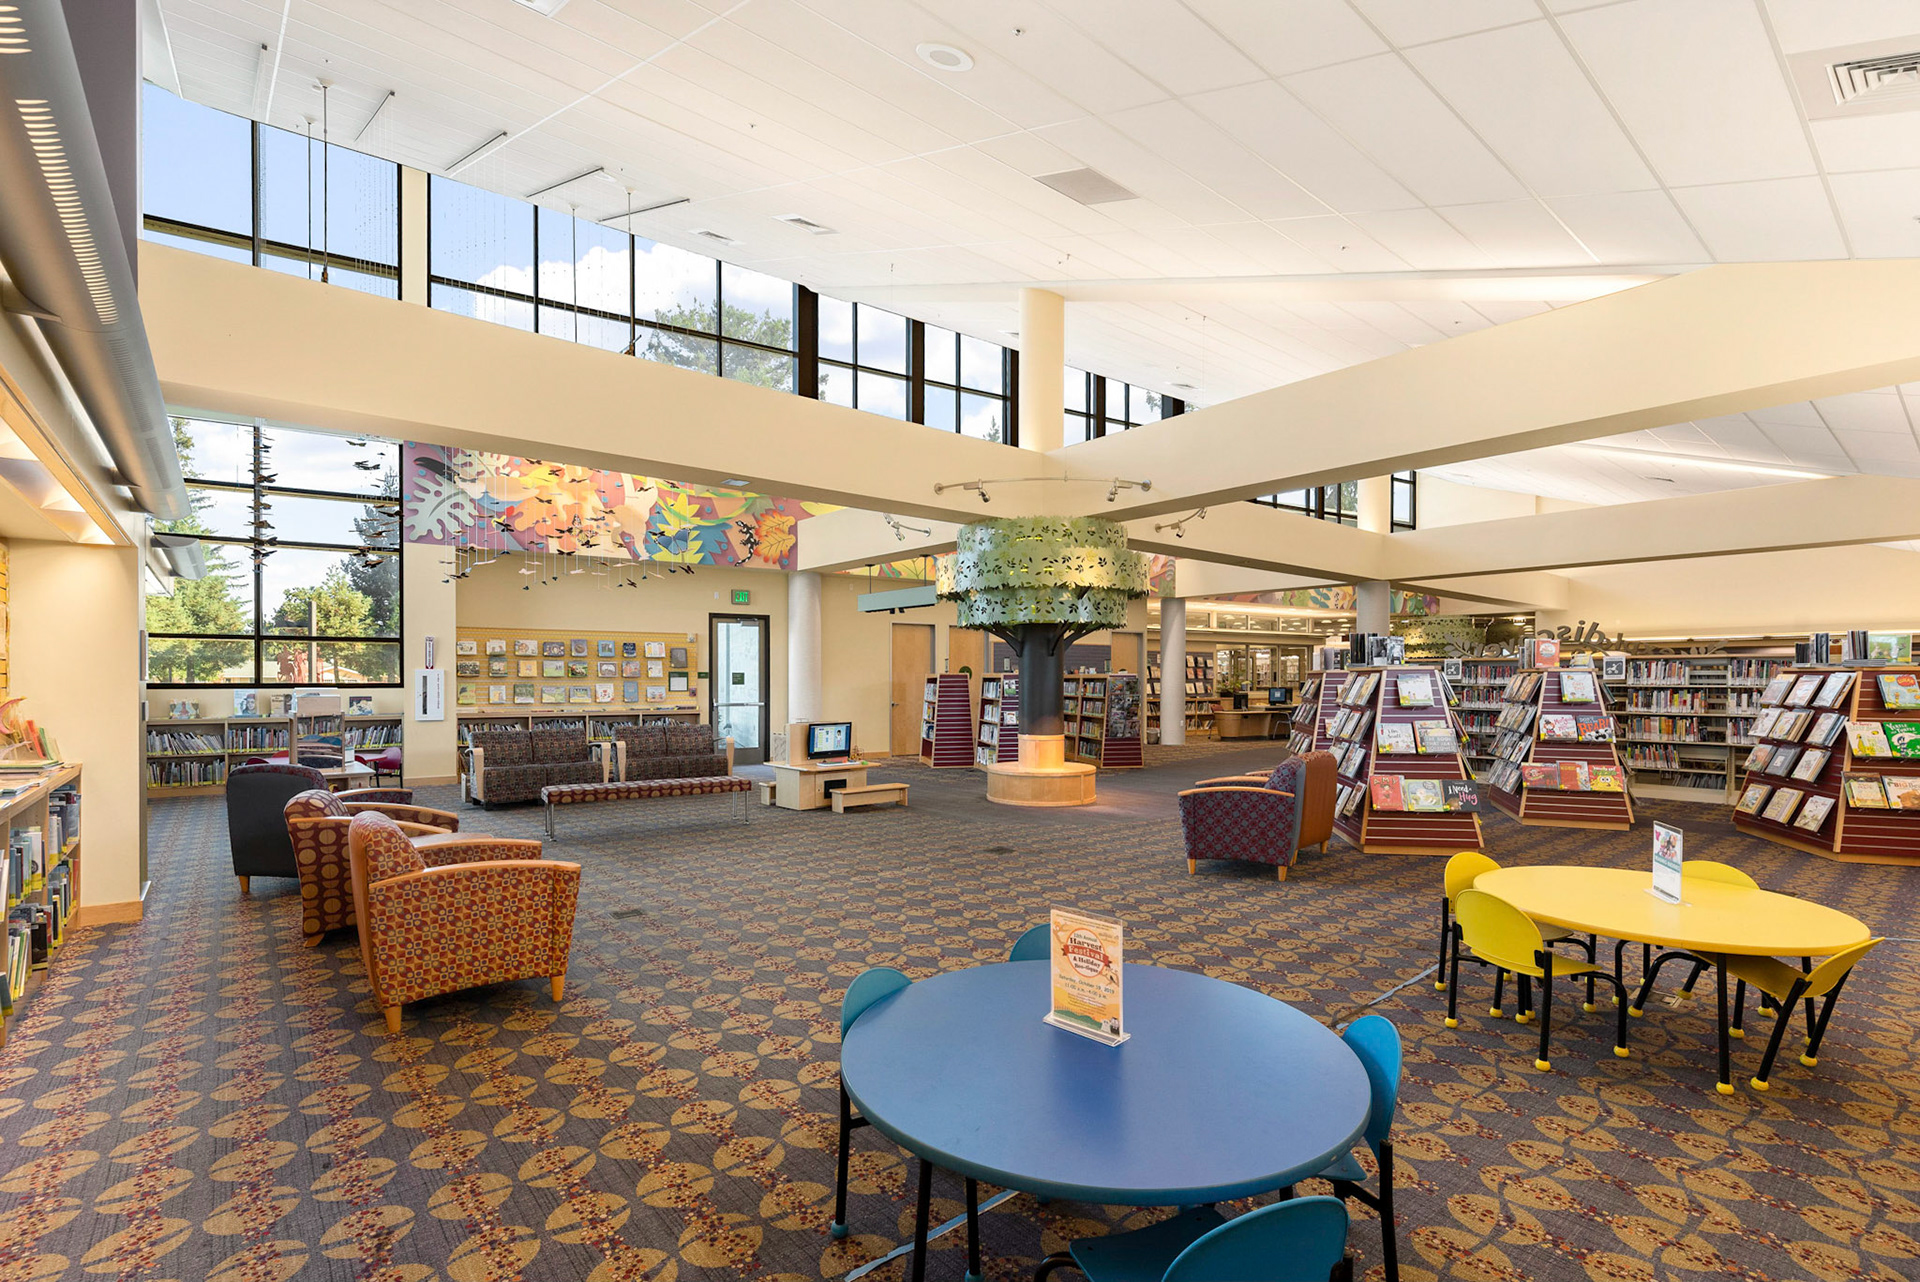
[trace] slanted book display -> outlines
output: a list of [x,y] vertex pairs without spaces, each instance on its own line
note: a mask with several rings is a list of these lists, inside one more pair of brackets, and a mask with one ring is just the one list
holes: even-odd
[[1446,855],[1482,847],[1478,814],[1481,791],[1468,770],[1461,750],[1460,727],[1446,700],[1446,687],[1436,665],[1400,665],[1323,673],[1315,744],[1336,754],[1339,778],[1336,793],[1336,831],[1364,852]]
[[975,762],[979,766],[1017,761],[1018,754],[1018,736],[1019,713],[1018,676],[1012,673],[988,674],[982,678],[979,702],[979,721],[975,744]]
[[974,717],[970,675],[963,673],[932,674],[926,678],[922,712],[921,761],[932,768],[965,768],[973,765]]
[[1290,716],[1288,748],[1291,755],[1302,755],[1316,748],[1315,738],[1320,719],[1320,693],[1324,678],[1332,674],[1315,672],[1310,674],[1300,688],[1297,703]]
[[1068,676],[1063,683],[1063,717],[1067,759],[1110,769],[1140,768],[1143,764],[1142,747],[1141,685],[1137,673],[1117,672],[1108,674]]
[[1486,778],[1492,804],[1525,825],[1626,830],[1635,822],[1625,768],[1618,754],[1618,723],[1610,712],[1610,692],[1593,669],[1523,669],[1510,679],[1494,745],[1495,758]]
[[1920,864],[1920,666],[1859,667],[1808,665],[1789,669],[1766,687],[1754,725],[1756,743],[1741,761],[1742,781],[1733,822],[1741,831],[1844,863]]

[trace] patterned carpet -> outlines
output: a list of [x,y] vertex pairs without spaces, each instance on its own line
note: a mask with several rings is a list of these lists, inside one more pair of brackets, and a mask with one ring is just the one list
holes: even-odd
[[[1170,793],[1196,777],[1270,759],[1258,746],[1101,779],[1102,805],[1075,813],[1011,813],[985,803],[978,774],[892,766],[874,776],[911,782],[913,807],[835,817],[755,808],[745,829],[697,808],[585,807],[564,814],[550,854],[582,862],[586,876],[565,1002],[536,980],[409,1006],[401,1035],[386,1035],[349,937],[301,947],[296,884],[261,881],[242,899],[229,872],[220,802],[176,800],[152,808],[154,887],[144,923],[77,933],[0,1053],[0,1282],[343,1279],[415,1282],[836,1278],[911,1232],[910,1164],[871,1129],[856,1135],[850,1239],[829,1239],[839,992],[864,967],[887,963],[917,976],[994,960],[1054,902],[1121,915],[1138,955],[1249,984],[1335,1024],[1370,1006],[1400,1026],[1409,1052],[1398,1129],[1403,1276],[1409,1279],[1908,1279],[1920,1270],[1920,974],[1913,872],[1825,863],[1735,834],[1720,810],[1650,802],[1642,814],[1685,824],[1690,855],[1740,864],[1766,885],[1847,909],[1893,937],[1851,983],[1815,1070],[1786,1057],[1765,1097],[1746,1088],[1761,1045],[1736,1043],[1736,1096],[1714,1094],[1711,1000],[1653,1007],[1632,1026],[1634,1058],[1612,1058],[1608,1017],[1559,1006],[1553,1073],[1532,1070],[1535,1029],[1485,1016],[1486,980],[1472,976],[1459,1030],[1446,1031],[1430,980],[1440,861],[1337,851],[1305,861],[1284,885],[1251,867],[1208,865],[1187,877]],[[1070,1238],[1143,1223],[1160,1213],[1017,1198],[984,1218],[988,1277],[1019,1279]],[[1525,829],[1489,816],[1489,852],[1503,861],[1643,865],[1650,835]],[[472,829],[537,836],[537,809],[467,814]],[[1379,1223],[1357,1208],[1352,1244],[1369,1276],[1380,1277]],[[964,1234],[936,1243],[928,1276],[960,1278]],[[959,1213],[959,1181],[936,1180],[937,1215]]]

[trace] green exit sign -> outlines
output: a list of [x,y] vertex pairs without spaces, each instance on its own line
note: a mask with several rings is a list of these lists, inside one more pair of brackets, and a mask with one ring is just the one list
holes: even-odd
[[747,605],[750,601],[750,591],[746,589],[733,589],[731,593],[731,603],[737,605]]

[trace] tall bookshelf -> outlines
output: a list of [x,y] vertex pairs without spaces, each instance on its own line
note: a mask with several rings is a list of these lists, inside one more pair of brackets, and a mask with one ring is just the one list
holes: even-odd
[[1018,676],[1011,673],[985,675],[981,680],[978,728],[974,746],[976,764],[982,766],[1016,761],[1018,756],[1019,701],[1018,696]]
[[[5,973],[0,978],[0,1047],[5,1045],[9,1028],[57,964],[68,921],[80,898],[81,863],[81,765],[71,763],[51,769],[17,795],[0,804],[0,818],[8,832],[8,875],[5,879]],[[15,858],[15,838],[36,829],[41,833],[39,868],[28,869],[25,849]]]
[[1725,655],[1680,655],[1635,656],[1629,660],[1617,713],[1618,739],[1635,794],[1645,798],[1725,803],[1734,784],[1735,750],[1744,743],[1742,732],[1752,721],[1729,710],[1749,691],[1732,687],[1734,661]]
[[[1616,750],[1617,721],[1609,712],[1609,691],[1594,669],[1531,669],[1508,678],[1516,697],[1506,700],[1508,722],[1526,723],[1499,728],[1487,792],[1494,805],[1522,824],[1624,831],[1633,825],[1632,801],[1625,790],[1626,772]],[[1585,779],[1597,767],[1622,786],[1617,790],[1535,785],[1520,778],[1528,767],[1551,767],[1557,779]],[[1569,700],[1568,678],[1577,671],[1590,677],[1594,698],[1589,701]],[[1560,719],[1574,719],[1576,738],[1549,735],[1549,728],[1566,724]],[[1570,762],[1578,769],[1563,769]]]
[[[1184,681],[1184,727],[1189,737],[1212,733],[1214,729],[1214,709],[1212,703],[1214,684],[1212,655],[1188,653]],[[1162,742],[1162,700],[1164,676],[1157,654],[1147,665],[1145,688],[1145,726],[1151,742]]]
[[1504,706],[1502,692],[1507,682],[1519,669],[1517,658],[1466,658],[1461,661],[1462,676],[1450,679],[1458,698],[1456,708],[1461,720],[1464,755],[1478,778],[1483,778],[1494,761],[1492,750],[1497,731],[1495,723]]
[[1141,738],[1142,723],[1141,686],[1138,674],[1120,672],[1066,677],[1063,686],[1063,711],[1068,759],[1111,769],[1137,768],[1143,765]]
[[921,761],[932,768],[967,768],[975,764],[973,748],[975,730],[970,675],[965,673],[932,674],[926,678],[922,710]]
[[[1905,673],[1920,677],[1920,667],[1909,665],[1874,667],[1807,665],[1784,670],[1796,682],[1804,676],[1818,676],[1823,684],[1838,672],[1850,677],[1846,690],[1831,707],[1791,700],[1792,688],[1762,705],[1787,711],[1805,710],[1814,714],[1810,724],[1789,732],[1770,731],[1756,740],[1776,753],[1782,748],[1798,750],[1794,765],[1800,765],[1805,752],[1822,748],[1813,738],[1821,712],[1840,712],[1850,725],[1825,750],[1829,754],[1817,773],[1807,780],[1771,769],[1743,772],[1741,794],[1758,783],[1769,787],[1768,803],[1776,799],[1780,789],[1791,788],[1803,795],[1785,819],[1766,817],[1764,802],[1758,814],[1735,808],[1734,821],[1737,829],[1779,844],[1843,862],[1920,865],[1920,810],[1855,806],[1845,787],[1846,776],[1920,777],[1920,759],[1862,755],[1853,751],[1851,727],[1869,723],[1920,721],[1920,711],[1888,708],[1877,677]],[[1831,812],[1812,830],[1793,825],[1815,796],[1832,801]]]
[[[1458,743],[1459,723],[1445,703],[1444,684],[1437,664],[1352,669],[1336,697],[1339,715],[1330,730],[1329,749],[1340,755],[1336,831],[1365,853],[1444,855],[1483,848],[1478,812],[1470,811],[1376,809],[1372,788],[1375,776],[1396,776],[1401,780],[1472,781]],[[1453,750],[1421,753],[1380,752],[1381,726],[1412,727],[1421,722],[1445,722],[1457,739]],[[1421,704],[1402,704],[1401,681],[1424,675],[1433,702]],[[1322,707],[1326,708],[1330,682],[1323,680]]]

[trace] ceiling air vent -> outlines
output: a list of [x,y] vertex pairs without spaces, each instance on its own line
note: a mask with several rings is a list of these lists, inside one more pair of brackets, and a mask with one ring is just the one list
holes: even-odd
[[691,234],[726,245],[733,245],[738,243],[735,239],[711,229],[693,229]]
[[569,0],[513,0],[513,3],[547,17],[553,17]]
[[1084,205],[1094,205],[1136,199],[1137,195],[1090,167],[1036,176],[1036,181]]
[[1794,54],[1789,59],[1792,75],[1807,119],[1826,119],[1920,109],[1920,35]]
[[775,215],[776,220],[818,236],[837,234],[836,230],[797,214]]

